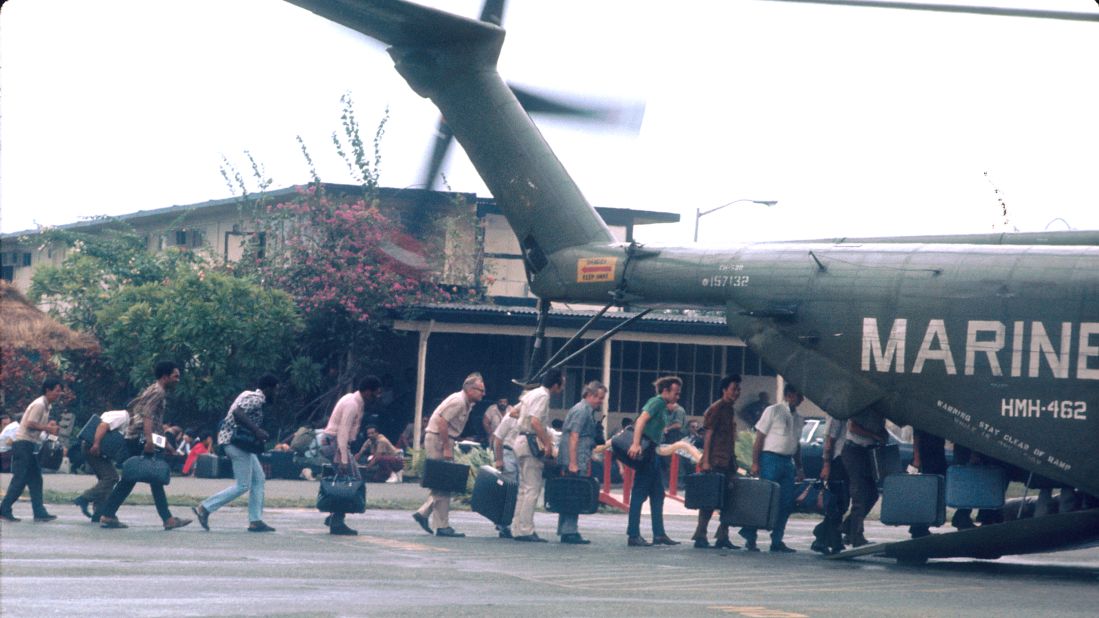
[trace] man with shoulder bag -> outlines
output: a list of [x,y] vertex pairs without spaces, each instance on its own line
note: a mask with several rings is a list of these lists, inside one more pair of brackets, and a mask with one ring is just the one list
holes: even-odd
[[544,483],[544,460],[553,457],[553,441],[548,429],[549,423],[548,415],[550,395],[562,392],[564,384],[564,377],[559,369],[554,368],[546,371],[540,381],[540,386],[524,394],[520,399],[519,433],[514,440],[513,444],[519,467],[519,488],[512,528],[513,539],[522,542],[547,542],[535,533],[534,514]]
[[[342,396],[338,401],[320,438],[321,455],[331,461],[336,469],[355,480],[360,478],[350,450],[350,443],[358,434],[366,405],[371,404],[380,398],[383,390],[381,380],[373,375],[367,375],[359,381],[356,391]],[[325,518],[325,525],[329,527],[329,533],[335,535],[358,535],[357,531],[347,526],[345,522],[346,512],[334,511]]]
[[[174,389],[180,378],[180,370],[173,361],[159,361],[154,368],[155,381],[127,406],[130,418],[125,431],[125,436],[131,457],[153,458],[155,453],[154,429],[162,427],[168,391]],[[122,478],[115,486],[107,500],[100,517],[101,527],[111,529],[128,527],[116,518],[117,510],[129,495],[138,481],[127,477],[124,466]],[[169,508],[163,484],[156,480],[148,480],[153,498],[165,531],[189,525],[192,520],[173,516]]]
[[[99,514],[112,490],[120,478],[113,460],[104,451],[104,442],[110,433],[122,431],[129,424],[130,416],[128,410],[112,410],[100,415],[91,441],[82,440],[81,447],[84,452],[85,462],[97,477],[97,483],[79,496],[73,501],[92,522],[99,522]],[[110,434],[116,440],[122,441],[121,434]]]
[[262,427],[264,405],[273,403],[278,379],[270,374],[266,374],[258,380],[258,389],[241,393],[232,404],[218,435],[218,443],[231,460],[235,483],[209,498],[192,509],[203,529],[209,531],[208,519],[211,514],[241,495],[248,492],[249,532],[273,532],[274,528],[266,524],[262,519],[265,477],[258,455],[264,452],[268,434]]

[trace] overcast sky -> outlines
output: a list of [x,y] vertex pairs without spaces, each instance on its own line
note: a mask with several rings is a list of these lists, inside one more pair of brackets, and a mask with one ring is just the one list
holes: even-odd
[[[707,243],[862,235],[1061,229],[1099,229],[1099,24],[765,2],[760,0],[653,2],[618,0],[510,0],[505,17],[506,40],[499,70],[511,82],[574,99],[646,102],[644,122],[637,134],[563,121],[538,121],[548,140],[593,205],[679,212],[683,222],[638,232],[643,241],[690,243],[695,212],[742,198],[780,201],[774,209],[739,204],[703,218],[701,240]],[[382,151],[382,185],[402,188],[419,183],[438,112],[408,89],[380,44],[279,0],[97,0],[9,0],[0,15],[0,229],[5,232],[230,196],[218,170],[223,155],[242,168],[249,149],[280,188],[309,179],[294,136],[303,136],[325,181],[350,181],[334,152],[329,137],[339,127],[340,95],[350,91],[368,136],[388,108],[389,124]],[[461,151],[454,151],[446,174],[451,189],[488,194]],[[985,4],[1099,12],[1092,0],[1004,0]],[[433,1],[429,3],[473,18],[480,12],[480,0]],[[1009,222],[1003,225],[998,197],[1007,202]]]

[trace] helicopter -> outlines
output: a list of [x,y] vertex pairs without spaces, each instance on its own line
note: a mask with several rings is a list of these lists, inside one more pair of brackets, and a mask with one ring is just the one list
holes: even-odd
[[[1099,435],[1099,231],[828,239],[754,243],[718,248],[660,246],[616,241],[495,69],[505,32],[498,26],[398,0],[288,0],[294,4],[386,43],[397,70],[416,93],[434,102],[496,200],[519,241],[531,290],[539,297],[543,321],[551,302],[577,302],[616,306],[724,309],[728,329],[830,416],[843,419],[872,410],[900,425],[909,425],[1066,486],[1099,496],[1099,461],[1093,446]],[[1099,509],[1090,509],[859,549],[907,560],[954,556],[988,557],[1061,548],[1099,540]]]

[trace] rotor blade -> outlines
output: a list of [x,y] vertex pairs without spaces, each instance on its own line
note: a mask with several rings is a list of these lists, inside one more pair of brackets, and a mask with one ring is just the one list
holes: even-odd
[[1056,11],[1037,9],[1022,9],[965,5],[937,4],[913,2],[893,2],[882,0],[761,0],[769,2],[799,3],[907,10],[1015,17],[1058,20],[1099,22],[1099,13]]
[[510,88],[526,111],[530,114],[554,115],[588,120],[605,123],[635,131],[639,130],[643,119],[645,108],[644,103],[621,104],[574,103],[536,93],[523,87],[509,83]]
[[434,143],[428,165],[422,185],[425,190],[434,190],[435,184],[441,169],[449,151],[450,146],[453,141],[453,133],[449,126],[443,118],[439,119]]
[[497,26],[502,25],[505,5],[506,0],[485,0],[480,17],[480,21],[491,23]]

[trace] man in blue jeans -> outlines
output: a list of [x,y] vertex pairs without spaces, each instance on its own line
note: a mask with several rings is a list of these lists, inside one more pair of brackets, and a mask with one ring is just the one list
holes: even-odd
[[[665,489],[661,469],[661,461],[655,452],[656,445],[660,444],[664,434],[669,406],[676,404],[681,392],[682,380],[674,376],[658,378],[654,384],[657,394],[646,403],[635,423],[633,441],[628,451],[628,456],[633,459],[644,459],[644,463],[637,467],[632,487],[628,520],[628,547],[643,547],[653,545],[679,545],[666,535],[663,522],[663,506]],[[651,543],[640,536],[640,522],[642,506],[646,500],[650,500],[651,520],[653,539]],[[642,437],[649,441],[646,447],[642,446]]]
[[[787,384],[784,390],[784,402],[767,407],[755,426],[756,434],[753,451],[752,475],[778,483],[780,487],[780,504],[775,526],[771,533],[770,552],[791,553],[796,552],[783,543],[784,530],[795,501],[795,483],[803,479],[803,473],[800,452],[800,436],[805,422],[795,409],[804,399],[794,386]],[[757,528],[745,527],[739,533],[746,541],[745,550],[757,552]]]

